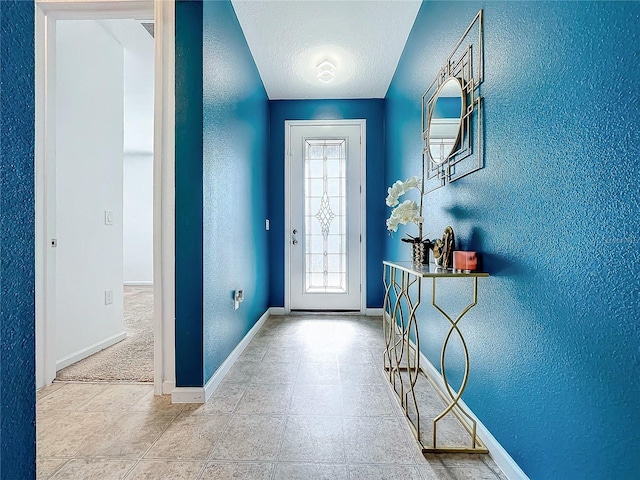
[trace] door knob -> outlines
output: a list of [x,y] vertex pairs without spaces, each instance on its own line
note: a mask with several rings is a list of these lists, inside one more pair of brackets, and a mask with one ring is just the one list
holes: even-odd
[[293,245],[297,245],[298,243],[299,242],[295,239],[292,241]]
[[295,228],[292,233],[293,233],[295,236],[298,232]]

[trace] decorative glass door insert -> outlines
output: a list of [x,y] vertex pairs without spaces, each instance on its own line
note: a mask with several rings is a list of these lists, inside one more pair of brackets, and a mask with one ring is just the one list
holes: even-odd
[[346,168],[346,139],[337,140],[325,139],[315,140],[305,139],[304,160],[305,165],[304,192],[305,237],[304,242],[305,272],[305,293],[347,293],[347,227]]

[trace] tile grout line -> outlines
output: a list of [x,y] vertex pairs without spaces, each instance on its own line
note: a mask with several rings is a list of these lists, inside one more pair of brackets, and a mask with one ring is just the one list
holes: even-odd
[[129,471],[123,478],[122,480],[126,480],[133,471],[140,463],[145,457],[153,447],[176,420],[184,409],[184,406],[181,411],[174,415],[172,419],[145,451],[144,451],[136,461],[133,467]]
[[47,478],[47,479],[51,479],[52,478],[60,471],[73,459],[71,458],[67,458],[64,462],[55,469]]
[[296,367],[296,371],[291,389],[291,396],[290,396],[285,415],[285,421],[281,436],[279,440],[279,443],[273,463],[273,470],[270,476],[271,480],[276,480],[276,474],[280,460],[287,430],[291,418],[290,413],[293,401],[296,381],[300,372],[301,357],[304,346],[303,346],[297,360]]

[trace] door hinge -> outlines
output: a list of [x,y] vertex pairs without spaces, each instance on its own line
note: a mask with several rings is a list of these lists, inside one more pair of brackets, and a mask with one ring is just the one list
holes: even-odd
[[360,233],[360,243],[362,243],[362,236]]

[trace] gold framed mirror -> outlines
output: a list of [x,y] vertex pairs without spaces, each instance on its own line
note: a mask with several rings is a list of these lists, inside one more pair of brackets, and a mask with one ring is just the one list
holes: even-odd
[[436,93],[434,100],[429,107],[427,137],[428,153],[432,162],[439,164],[445,162],[456,149],[460,138],[462,122],[465,106],[465,98],[460,80],[455,77],[451,77],[442,84]]
[[482,139],[483,138],[480,87],[484,79],[484,58],[482,16],[481,9],[469,25],[424,93],[422,99],[422,136],[423,190],[425,194],[466,176],[484,167]]

